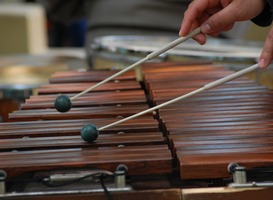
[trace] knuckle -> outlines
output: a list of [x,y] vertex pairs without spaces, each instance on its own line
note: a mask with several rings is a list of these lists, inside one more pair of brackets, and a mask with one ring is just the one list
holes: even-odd
[[218,14],[216,13],[212,18],[211,16],[209,23],[212,29],[219,29],[217,28],[221,26],[221,23],[220,23]]

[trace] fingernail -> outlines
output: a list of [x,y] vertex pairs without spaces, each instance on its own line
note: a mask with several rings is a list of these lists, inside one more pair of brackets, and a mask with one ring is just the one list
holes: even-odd
[[209,24],[205,24],[201,26],[201,32],[205,33],[209,33],[211,30],[211,28]]
[[182,36],[182,33],[181,35],[182,31],[180,29],[179,34],[179,36]]
[[265,68],[266,67],[265,64],[266,63],[264,58],[263,58],[259,60],[259,63],[258,63],[261,68]]
[[204,44],[203,37],[200,33],[198,36],[197,34],[194,38],[199,44],[203,45]]

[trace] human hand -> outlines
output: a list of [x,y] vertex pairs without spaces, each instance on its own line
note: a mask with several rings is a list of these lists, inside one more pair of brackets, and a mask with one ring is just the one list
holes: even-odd
[[[179,34],[180,36],[184,36],[197,27],[201,26],[201,33],[193,38],[199,43],[203,45],[206,41],[206,35],[215,37],[219,35],[221,31],[226,31],[230,30],[233,26],[235,22],[239,21],[243,21],[252,19],[258,15],[263,11],[265,4],[265,0],[253,0],[249,1],[243,0],[194,0],[189,6],[184,15]],[[270,64],[273,58],[273,30],[272,28],[266,39],[264,47],[259,60],[259,65],[264,68]]]
[[262,12],[265,4],[264,0],[253,0],[249,1],[243,0],[194,0],[189,6],[184,15],[179,35],[184,36],[188,34],[192,30],[200,26],[201,26],[201,32],[204,34],[199,34],[195,39],[201,44],[206,43],[206,38],[205,34],[212,36],[219,36],[220,32],[230,30],[233,26],[236,21],[242,21],[251,19],[255,17]]

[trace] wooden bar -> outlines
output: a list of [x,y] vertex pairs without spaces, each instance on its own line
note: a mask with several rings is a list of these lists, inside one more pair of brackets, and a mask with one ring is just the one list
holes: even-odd
[[[0,137],[1,139],[14,138],[32,137],[62,136],[66,136],[79,135],[81,128],[87,124],[93,124],[99,127],[114,122],[119,119],[107,118],[103,118],[99,119],[87,119],[65,120],[58,120],[36,121],[13,122],[5,123],[0,123],[0,130],[1,132]],[[152,132],[159,131],[158,125],[157,121],[148,116],[133,120],[130,120],[126,122],[100,132],[100,134],[109,134],[107,133],[116,134],[121,134],[140,133],[144,131],[147,132]]]
[[[73,92],[78,93],[83,91],[87,89],[96,84],[97,83],[93,83],[87,82],[89,83],[67,83],[53,84],[49,84],[41,86],[38,90],[39,95],[40,94],[52,94],[65,93],[69,93]],[[129,90],[140,89],[140,86],[138,82],[134,80],[129,80],[127,81],[114,81],[106,83],[97,88],[94,89],[94,91],[107,91],[112,90],[110,91],[125,90]]]
[[[42,120],[65,119],[85,119],[108,118],[116,118],[116,119],[129,116],[146,109],[148,108],[146,104],[138,104],[136,105],[113,106],[86,107],[80,107],[72,108],[69,112],[63,113],[59,113],[56,109],[50,108],[44,109],[24,110],[16,111],[10,114],[9,116],[11,121],[32,120]],[[151,116],[152,118],[151,114],[146,114]]]
[[[180,178],[185,180],[190,179],[230,178],[231,174],[227,171],[227,167],[230,162],[236,162],[243,166],[250,168],[261,166],[273,166],[272,141],[273,136],[272,105],[272,101],[273,93],[263,86],[258,85],[253,81],[243,77],[226,84],[173,104],[159,109],[157,113],[157,118],[169,141],[169,145],[172,150],[173,154],[177,159],[180,173]],[[193,68],[183,72],[179,71],[165,72],[148,71],[144,76],[145,85],[148,89],[150,93],[150,99],[156,106],[166,101],[200,88],[205,84],[223,77],[231,72],[217,66],[215,69],[198,70],[196,73]]]
[[100,147],[109,146],[117,146],[121,145],[125,146],[129,145],[144,145],[161,144],[165,143],[163,136],[160,132],[150,132],[123,134],[101,134],[96,141],[92,143],[88,143],[82,140],[78,131],[78,134],[74,136],[53,136],[29,138],[30,137],[2,139],[0,142],[0,151],[26,150],[37,149],[48,149],[53,148],[57,149],[66,148],[86,148],[100,146]]
[[[102,92],[90,93],[82,96],[72,101],[73,107],[82,107],[95,106],[120,105],[126,105],[131,104],[129,105],[141,104],[146,103],[146,100],[145,95],[143,90],[134,90],[130,91],[108,92]],[[21,109],[25,110],[26,109],[37,109],[54,108],[54,103],[55,99],[60,95],[42,95],[38,96],[33,96],[30,98],[26,100],[26,103],[21,105]],[[69,97],[71,97],[70,98],[75,95],[75,93],[69,94],[71,93],[65,95]]]
[[90,148],[83,149],[77,148],[45,150],[36,150],[12,152],[6,152],[0,153],[1,159],[1,163],[0,165],[1,169],[6,171],[10,178],[20,175],[23,173],[40,171],[44,170],[78,168],[85,168],[89,169],[96,168],[112,171],[120,164],[124,164],[128,166],[128,173],[132,175],[153,173],[154,174],[169,173],[171,170],[171,157],[169,153],[169,150],[164,147],[158,146],[158,149],[153,148],[141,148],[138,146],[128,148],[119,148],[117,147],[101,149],[88,149]]

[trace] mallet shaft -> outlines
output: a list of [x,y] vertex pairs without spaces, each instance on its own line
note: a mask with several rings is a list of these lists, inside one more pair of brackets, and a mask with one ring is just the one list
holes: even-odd
[[161,104],[143,111],[128,117],[115,122],[102,127],[98,129],[100,131],[104,129],[108,128],[137,117],[156,110],[160,108],[164,107],[168,105],[184,99],[188,97],[192,96],[206,90],[208,90],[225,83],[235,79],[241,76],[251,72],[259,68],[259,66],[260,65],[256,64],[249,67],[239,71],[227,76],[210,83],[207,84],[200,88],[189,93],[185,94],[173,99]]
[[127,67],[113,75],[94,85],[80,93],[70,98],[70,100],[73,100],[85,94],[103,84],[124,73],[147,61],[150,60],[171,49],[183,42],[196,35],[200,33],[201,31],[200,27],[191,32],[191,33],[184,37],[181,37],[171,42],[165,46],[149,54],[144,58],[133,64]]

